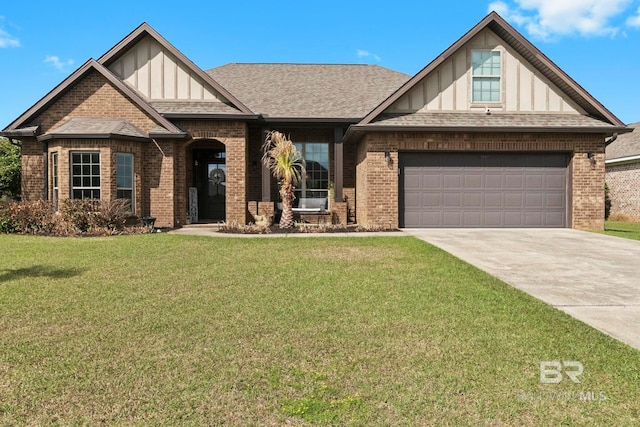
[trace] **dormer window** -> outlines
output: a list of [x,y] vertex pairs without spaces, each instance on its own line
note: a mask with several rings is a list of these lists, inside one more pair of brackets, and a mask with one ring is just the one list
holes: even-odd
[[472,58],[472,102],[477,103],[485,102],[486,103],[497,103],[501,102],[501,56],[500,51],[490,50],[474,50],[471,52]]

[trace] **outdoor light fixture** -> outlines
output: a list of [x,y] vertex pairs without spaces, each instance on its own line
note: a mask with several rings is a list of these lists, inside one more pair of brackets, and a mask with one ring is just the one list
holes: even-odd
[[592,164],[596,164],[595,153],[592,152],[588,152],[587,155],[588,158]]
[[388,165],[391,161],[390,153],[389,151],[385,151],[384,154],[385,163]]

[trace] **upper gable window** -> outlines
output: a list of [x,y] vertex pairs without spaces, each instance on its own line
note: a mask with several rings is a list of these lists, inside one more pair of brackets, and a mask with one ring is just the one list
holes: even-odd
[[471,54],[472,56],[472,102],[490,102],[495,103],[501,101],[501,55],[500,51],[486,50],[473,50]]

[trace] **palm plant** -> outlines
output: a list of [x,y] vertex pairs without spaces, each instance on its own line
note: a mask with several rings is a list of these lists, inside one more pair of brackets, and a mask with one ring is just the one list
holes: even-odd
[[262,148],[263,154],[262,161],[270,170],[274,177],[281,182],[280,194],[282,201],[282,213],[279,225],[280,228],[290,228],[294,226],[293,211],[293,202],[295,199],[294,189],[300,180],[301,173],[304,163],[301,154],[296,148],[292,141],[282,133],[277,131],[272,131],[267,134]]

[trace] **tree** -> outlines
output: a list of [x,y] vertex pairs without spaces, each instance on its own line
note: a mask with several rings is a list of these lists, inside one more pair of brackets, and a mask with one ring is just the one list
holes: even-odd
[[263,153],[262,162],[268,167],[275,178],[281,182],[280,194],[282,201],[282,213],[279,225],[282,228],[290,228],[294,226],[293,213],[293,202],[295,198],[294,190],[300,179],[301,170],[304,164],[301,154],[296,148],[292,141],[279,131],[270,131],[266,137],[262,149]]
[[5,138],[0,138],[0,197],[6,195],[14,199],[20,199],[21,185],[21,152],[20,147],[13,145]]

